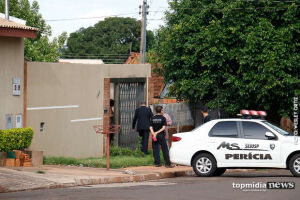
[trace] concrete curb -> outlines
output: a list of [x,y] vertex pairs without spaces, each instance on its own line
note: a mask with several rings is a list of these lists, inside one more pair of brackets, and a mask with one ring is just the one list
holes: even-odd
[[[45,175],[37,174],[36,171],[40,168],[21,170],[14,170],[5,168],[1,168],[0,173],[7,175],[2,178],[2,181],[0,176],[0,193],[27,191],[43,189],[64,188],[89,185],[105,184],[120,183],[139,182],[186,176],[196,176],[191,167],[183,168],[179,166],[173,169],[166,169],[164,168],[160,169],[150,166],[141,167],[117,170],[113,170],[108,173],[103,169],[67,167],[66,166],[60,167],[54,166],[45,166],[39,170],[47,171]],[[242,172],[257,171],[252,169],[229,169],[228,172]],[[22,179],[25,178],[25,181]]]
[[40,186],[24,189],[10,189],[4,188],[0,186],[0,193],[17,192],[23,191],[27,191],[43,189],[65,188],[71,187],[89,185],[105,184],[118,183],[139,182],[147,181],[156,180],[160,179],[177,177],[184,176],[190,176],[194,174],[193,170],[188,170],[186,171],[162,172],[151,173],[147,174],[142,174],[126,176],[117,176],[93,178],[76,178],[74,179],[74,183],[55,183],[57,182],[52,183],[47,186],[44,186],[40,187]]

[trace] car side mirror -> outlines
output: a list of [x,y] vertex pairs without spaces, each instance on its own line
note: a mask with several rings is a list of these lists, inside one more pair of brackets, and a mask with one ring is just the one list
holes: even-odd
[[276,137],[273,133],[269,132],[266,132],[265,135],[266,138],[271,139],[271,140],[276,138]]

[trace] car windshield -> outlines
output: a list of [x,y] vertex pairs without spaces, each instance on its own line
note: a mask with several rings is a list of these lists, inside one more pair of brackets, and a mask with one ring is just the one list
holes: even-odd
[[287,136],[289,136],[294,135],[278,127],[277,126],[270,123],[266,121],[262,122],[266,124],[275,130],[282,135]]

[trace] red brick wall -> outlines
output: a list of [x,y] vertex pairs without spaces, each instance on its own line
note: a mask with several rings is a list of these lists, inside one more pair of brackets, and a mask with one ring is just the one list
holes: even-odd
[[[153,73],[153,71],[152,74],[150,78],[148,78],[148,103],[153,105],[155,102],[154,103],[154,98],[158,98],[160,95],[165,85],[163,81],[163,77],[157,75],[157,73]],[[128,59],[127,58],[126,64],[140,64],[140,54],[138,53],[132,52]],[[152,71],[154,69],[154,68],[153,64],[151,67]]]
[[[155,103],[154,99],[159,97],[165,85],[163,81],[164,81],[163,77],[160,76],[156,73],[152,72],[151,76],[148,80],[148,87],[149,85],[148,94],[148,102],[153,105]],[[154,69],[154,66],[151,66],[152,70]]]

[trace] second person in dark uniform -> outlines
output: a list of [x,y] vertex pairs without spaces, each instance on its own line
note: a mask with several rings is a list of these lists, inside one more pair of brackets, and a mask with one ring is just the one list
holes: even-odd
[[150,126],[150,131],[152,135],[153,139],[152,142],[153,154],[155,161],[155,166],[159,167],[161,166],[161,162],[159,157],[160,149],[158,146],[161,145],[165,162],[165,167],[170,168],[175,167],[170,163],[169,152],[168,147],[165,138],[165,129],[167,125],[166,123],[166,119],[162,114],[162,106],[157,106],[156,109],[156,115],[152,117],[151,123]]

